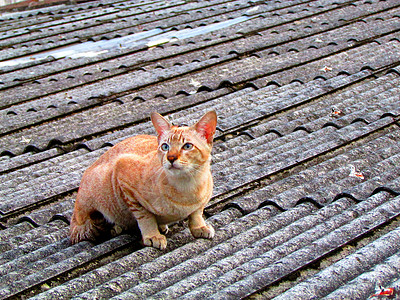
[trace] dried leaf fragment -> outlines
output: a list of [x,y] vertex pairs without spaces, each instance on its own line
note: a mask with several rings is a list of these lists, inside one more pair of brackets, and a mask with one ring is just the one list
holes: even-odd
[[192,78],[191,79],[189,83],[191,85],[195,87],[200,87],[201,85],[202,84],[198,81]]
[[320,71],[327,72],[334,70],[330,67],[326,66],[325,66],[321,69],[320,70]]
[[349,165],[349,166],[351,169],[349,176],[351,177],[355,177],[358,178],[363,179],[365,178],[361,171],[357,170],[355,166],[353,165]]
[[22,136],[21,141],[21,143],[25,144],[29,144],[30,143],[32,139],[24,138],[26,137]]
[[380,289],[377,293],[370,296],[371,297],[390,297],[394,295],[395,293],[395,288],[386,288],[380,287]]
[[334,117],[339,117],[344,115],[343,111],[338,109],[334,107],[332,107],[331,112],[331,116]]

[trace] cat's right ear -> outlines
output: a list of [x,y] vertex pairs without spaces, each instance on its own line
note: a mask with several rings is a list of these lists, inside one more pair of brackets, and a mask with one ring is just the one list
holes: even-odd
[[155,112],[151,113],[151,120],[156,130],[158,137],[160,137],[167,131],[169,131],[172,125],[162,116],[159,114]]

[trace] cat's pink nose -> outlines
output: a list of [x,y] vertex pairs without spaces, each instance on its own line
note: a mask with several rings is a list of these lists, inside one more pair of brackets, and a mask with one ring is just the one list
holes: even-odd
[[177,155],[168,155],[167,158],[170,163],[172,164],[175,163],[173,162],[177,160]]

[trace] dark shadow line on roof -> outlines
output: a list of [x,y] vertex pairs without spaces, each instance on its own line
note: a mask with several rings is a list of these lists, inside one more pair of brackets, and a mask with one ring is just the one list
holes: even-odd
[[276,203],[270,200],[266,200],[262,202],[261,202],[258,207],[258,209],[262,208],[269,205],[274,207],[278,209],[279,211],[283,212],[287,210],[280,206]]
[[373,68],[369,66],[364,66],[359,70],[361,71],[365,71],[365,70],[373,72],[375,71],[374,68]]
[[398,126],[399,128],[400,126],[400,117],[397,117],[394,122],[394,124]]
[[336,201],[342,198],[348,198],[356,202],[357,202],[357,203],[362,201],[362,199],[358,199],[354,197],[354,196],[349,193],[345,192],[343,192],[338,194],[334,197],[334,198],[331,203]]
[[373,190],[373,192],[368,196],[365,199],[357,198],[350,193],[348,192],[344,192],[340,193],[334,197],[334,199],[329,204],[334,202],[342,198],[348,198],[358,203],[364,201],[368,198],[372,196],[381,192],[386,192],[394,196],[399,196],[400,194],[400,190],[398,191],[394,190],[391,188],[385,186],[381,186]]
[[31,153],[29,152],[37,153],[41,152],[41,149],[34,145],[30,144],[31,145],[26,146],[24,149],[23,153]]
[[371,193],[370,197],[371,196],[377,194],[380,192],[386,192],[394,196],[399,196],[400,194],[400,189],[397,191],[385,186],[382,186],[377,188]]
[[[227,204],[223,207],[221,211],[223,211],[227,210],[231,208],[238,210],[243,216],[248,214],[250,212],[245,210],[241,207],[241,206],[235,203],[229,203]],[[206,217],[208,217],[207,214]]]
[[393,68],[389,70],[388,70],[387,74],[389,74],[393,73],[399,76],[400,76],[400,71],[394,68]]
[[268,86],[275,85],[277,87],[281,87],[281,85],[277,82],[274,80],[270,81],[266,84],[266,88]]
[[337,76],[344,75],[348,76],[352,75],[348,72],[344,70],[343,70],[339,72],[338,71]]
[[359,117],[357,118],[352,121],[351,120],[351,124],[358,123],[356,122],[361,122],[367,125],[371,123],[366,120],[360,117]]
[[329,122],[328,122],[322,125],[322,128],[331,127],[333,127],[337,129],[341,129],[341,127],[335,123],[331,121]]
[[62,215],[58,214],[57,214],[53,216],[52,216],[48,223],[51,223],[49,222],[60,220],[67,224],[69,227],[70,223],[70,220],[66,217]]
[[296,206],[297,206],[304,203],[310,203],[317,207],[319,209],[323,207],[323,205],[319,204],[317,201],[310,197],[303,197],[297,201],[295,205]]
[[235,55],[239,56],[241,54],[235,50],[232,50],[227,54],[231,55]]
[[54,138],[49,141],[47,146],[46,149],[48,149],[62,146],[63,144],[64,143],[60,140],[56,138]]
[[390,117],[395,118],[399,116],[390,112],[387,112],[383,114],[380,116],[380,119],[387,118],[385,117]]
[[249,88],[253,88],[255,90],[261,89],[252,82],[249,82],[244,85],[244,89]]
[[327,78],[321,75],[319,75],[314,78],[312,79],[315,80],[321,79],[325,81],[327,80]]
[[213,89],[205,85],[200,86],[197,90],[198,93],[205,91],[205,92],[209,92],[213,91]]
[[94,150],[90,148],[87,144],[83,143],[78,143],[80,144],[77,144],[75,148],[76,150],[83,149],[87,150],[87,151],[91,152]]
[[122,105],[124,104],[124,100],[123,102],[122,100],[118,98],[116,99],[111,101],[112,103],[116,103]]
[[270,133],[273,133],[279,136],[279,137],[283,137],[283,133],[282,135],[278,130],[274,129],[271,129],[267,131],[263,134],[266,135]]
[[181,90],[176,93],[177,96],[180,95],[188,96],[189,94],[189,93],[183,90]]
[[7,156],[11,158],[16,156],[17,155],[8,150],[5,150],[0,153],[0,157],[2,157]]
[[298,127],[294,128],[293,132],[298,131],[305,131],[307,133],[312,133],[313,131],[309,129],[308,129],[303,125],[299,126],[296,126]]
[[40,226],[39,224],[38,224],[30,218],[26,216],[19,218],[17,222],[17,224],[19,224],[25,222],[26,222],[30,224],[36,228]]
[[252,134],[247,131],[242,131],[244,132],[240,132],[239,135],[240,137],[242,135],[247,136],[251,139],[254,140],[252,139],[256,139],[255,138]]
[[110,142],[106,142],[102,144],[100,148],[113,147],[114,145],[114,144]]
[[233,83],[231,81],[227,80],[222,80],[218,86],[218,89],[223,88],[229,88],[233,87]]
[[297,78],[293,80],[290,82],[290,84],[298,82],[298,83],[303,84],[305,83],[301,80]]

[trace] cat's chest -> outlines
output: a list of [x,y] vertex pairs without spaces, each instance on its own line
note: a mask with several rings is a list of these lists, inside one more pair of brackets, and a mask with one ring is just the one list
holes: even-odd
[[155,212],[154,212],[159,223],[168,223],[177,221],[188,217],[192,213],[202,207],[202,205],[200,201],[194,204],[186,205],[182,205],[182,203],[177,203],[166,198],[162,198],[155,206]]
[[160,209],[169,210],[172,212],[176,211],[180,211],[184,212],[195,209],[199,208],[204,202],[204,200],[207,196],[205,191],[197,192],[198,193],[192,192],[181,193],[173,190],[167,190],[161,191],[157,200],[156,204]]
[[149,211],[156,216],[157,220],[162,223],[168,223],[177,221],[185,218],[195,211],[203,207],[208,200],[210,195],[206,190],[202,190],[196,193],[194,192],[181,193],[170,189],[167,190],[163,189],[154,194],[155,193],[143,195],[143,194],[138,197],[139,202]]

